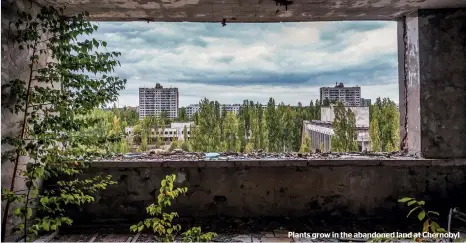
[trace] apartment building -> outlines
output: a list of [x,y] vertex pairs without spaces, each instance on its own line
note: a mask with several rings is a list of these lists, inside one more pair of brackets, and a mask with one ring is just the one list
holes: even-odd
[[[233,112],[234,114],[238,114],[240,109],[242,106],[242,104],[221,104],[219,108],[224,109],[228,112]],[[200,110],[200,105],[198,104],[191,104],[186,107],[186,112],[188,117],[191,118],[192,118],[194,114]],[[267,105],[262,105],[263,108],[267,108]]]
[[191,118],[193,117],[195,113],[199,111],[200,107],[200,105],[198,104],[191,104],[186,107],[186,112],[188,117]]
[[154,116],[160,117],[162,112],[167,112],[169,118],[178,118],[179,96],[178,88],[163,88],[158,82],[155,88],[139,88],[139,119],[149,116]]
[[225,105],[221,105],[221,110],[222,108],[224,109],[228,112],[233,112],[234,114],[238,114],[239,111],[242,105],[240,104],[223,104]]
[[357,86],[353,87],[345,87],[343,83],[339,83],[341,84],[336,84],[335,87],[321,87],[320,90],[320,100],[323,101],[327,99],[330,101],[338,101],[342,102],[345,106],[361,106],[361,88]]
[[371,105],[371,99],[369,99],[361,98],[360,104],[362,105],[360,106],[366,107],[370,107]]

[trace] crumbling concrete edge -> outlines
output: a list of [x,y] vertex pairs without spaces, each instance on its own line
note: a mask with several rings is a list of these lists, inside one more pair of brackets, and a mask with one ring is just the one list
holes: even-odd
[[284,160],[266,161],[262,160],[238,161],[162,161],[164,162],[145,160],[127,160],[115,161],[109,160],[92,162],[89,166],[92,168],[172,168],[214,168],[237,167],[323,167],[371,167],[375,166],[406,167],[424,167],[447,166],[466,166],[466,158],[464,159],[426,159],[422,160],[416,159],[409,159],[385,160],[381,159],[377,160],[359,160],[355,159],[335,160],[314,160],[302,161]]

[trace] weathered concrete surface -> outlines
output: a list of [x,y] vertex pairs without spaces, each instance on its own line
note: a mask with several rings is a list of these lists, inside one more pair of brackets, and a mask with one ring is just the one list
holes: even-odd
[[[309,161],[283,161],[195,162],[167,162],[163,163],[151,162],[94,162],[86,175],[91,176],[98,174],[111,175],[118,183],[96,196],[96,203],[84,207],[73,214],[79,224],[81,218],[87,224],[91,223],[91,218],[106,221],[121,219],[130,221],[143,218],[145,214],[145,207],[154,202],[160,187],[160,182],[167,174],[176,173],[178,185],[189,186],[188,195],[181,198],[172,208],[182,215],[197,217],[219,215],[240,217],[273,216],[303,216],[320,214],[335,215],[343,214],[358,215],[373,215],[398,209],[401,205],[396,200],[407,195],[426,200],[427,205],[442,212],[452,206],[466,207],[466,160],[448,161],[412,160],[339,160],[333,161],[321,160]],[[403,211],[398,213],[402,217],[407,213]]]
[[466,143],[464,139],[466,134],[466,9],[458,9],[456,10],[421,10],[406,17],[405,24],[400,26],[399,35],[400,43],[404,43],[400,51],[401,59],[405,61],[400,70],[400,99],[401,119],[403,124],[402,141],[406,133],[406,146],[410,151],[419,153],[426,158],[466,158]]
[[[1,36],[2,56],[1,63],[2,67],[1,76],[1,84],[3,85],[17,78],[26,82],[29,80],[30,70],[29,65],[32,51],[20,50],[15,42],[14,38],[16,34],[15,24],[17,20],[17,10],[29,13],[34,16],[41,10],[38,5],[32,2],[25,0],[6,0],[2,2],[2,15],[1,19],[2,29]],[[20,137],[24,115],[24,112],[15,113],[8,110],[15,105],[17,101],[15,95],[11,95],[9,89],[2,89],[1,129],[2,138],[7,137]],[[1,171],[2,175],[1,182],[1,187],[9,190],[11,185],[14,168],[14,163],[2,157],[1,166]],[[23,178],[17,175],[15,180],[14,191],[24,191],[26,188]],[[12,226],[17,224],[17,219],[10,213],[8,220],[7,230],[10,231]],[[22,156],[20,159],[17,172],[25,169],[25,165],[28,161],[27,157]],[[47,55],[41,55],[38,64],[33,68],[42,68],[47,60]],[[2,144],[2,154],[7,151],[14,148],[8,145]],[[2,221],[5,205],[2,201]],[[38,85],[37,82],[33,82],[31,86]],[[10,210],[15,207],[10,206]]]
[[[448,8],[466,7],[466,1],[460,0],[310,0],[295,0],[291,1],[279,0],[160,0],[154,1],[138,0],[37,0],[42,4],[47,3],[59,6],[66,6],[70,13],[88,10],[93,20],[114,21],[129,21],[140,20],[181,22],[182,21],[205,22],[221,22],[224,17],[229,22],[274,22],[307,21],[352,20],[393,20],[417,9]],[[285,7],[284,3],[289,1],[289,5]]]

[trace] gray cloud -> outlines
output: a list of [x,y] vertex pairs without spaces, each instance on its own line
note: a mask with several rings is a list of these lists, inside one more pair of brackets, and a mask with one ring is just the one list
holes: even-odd
[[[239,102],[248,95],[259,100],[266,100],[273,94],[291,102],[297,99],[312,100],[318,98],[318,87],[332,85],[336,82],[367,87],[386,87],[396,85],[397,71],[396,46],[396,22],[329,22],[307,23],[245,24],[228,24],[225,28],[217,23],[152,23],[134,22],[114,23],[99,23],[99,29],[93,37],[108,41],[107,51],[121,51],[121,67],[116,69],[116,75],[128,79],[127,89],[121,93],[120,104],[128,104],[137,105],[137,89],[141,86],[152,86],[159,82],[166,86],[178,84],[182,102],[194,102],[197,97],[214,96],[223,88],[221,99],[228,103]],[[380,96],[388,96],[396,100],[399,93],[395,90],[389,95],[381,89]],[[287,89],[309,90],[301,96]],[[249,90],[256,90],[252,94]]]

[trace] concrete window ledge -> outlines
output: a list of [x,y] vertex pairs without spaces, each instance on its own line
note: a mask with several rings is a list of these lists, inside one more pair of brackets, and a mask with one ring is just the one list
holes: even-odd
[[380,166],[403,167],[424,167],[447,166],[466,166],[466,159],[417,159],[411,158],[409,159],[329,159],[307,160],[253,160],[231,161],[171,161],[133,160],[109,160],[95,161],[91,163],[90,167],[99,168],[114,168],[118,167],[131,168],[151,168],[155,167],[174,168],[183,168],[187,167],[204,168],[242,167],[322,167],[339,167],[346,166],[363,167]]

